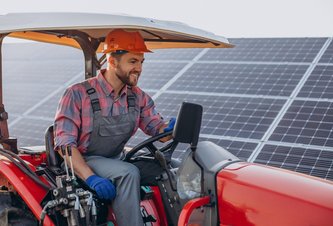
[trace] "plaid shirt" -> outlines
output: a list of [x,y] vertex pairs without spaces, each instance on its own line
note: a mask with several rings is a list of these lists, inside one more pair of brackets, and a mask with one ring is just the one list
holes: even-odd
[[[78,149],[82,154],[86,151],[89,144],[90,135],[93,129],[93,113],[89,97],[84,86],[80,83],[72,86],[67,89],[60,100],[55,118],[55,147],[56,149],[62,145],[71,145],[78,148]],[[118,100],[113,103],[115,95],[112,87],[105,79],[102,71],[95,77],[88,80],[90,84],[96,91],[98,95],[101,109],[101,116],[113,116],[128,113],[127,96],[127,85],[122,89]],[[137,87],[131,87],[136,100],[136,106],[140,106],[140,113],[136,120],[136,124],[133,134],[137,131],[138,127],[147,134],[152,136],[158,134],[160,128],[164,123],[161,116],[156,112],[154,103],[150,96]]]

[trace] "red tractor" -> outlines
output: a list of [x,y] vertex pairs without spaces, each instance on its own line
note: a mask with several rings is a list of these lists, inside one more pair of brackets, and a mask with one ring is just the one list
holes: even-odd
[[[221,147],[207,141],[198,142],[203,109],[200,105],[184,102],[180,108],[174,130],[148,139],[128,151],[124,160],[130,162],[134,159],[148,159],[160,163],[165,172],[159,178],[158,186],[141,187],[141,209],[145,225],[164,226],[170,225],[245,226],[259,225],[266,226],[279,226],[284,225],[297,226],[306,225],[333,226],[333,183],[328,181],[297,173],[242,161]],[[62,159],[54,149],[53,142],[53,126],[47,129],[45,135],[45,149],[37,150],[32,147],[23,149],[17,147],[17,139],[9,136],[7,121],[8,117],[2,101],[2,81],[0,81],[0,183],[1,187],[0,200],[0,225],[38,225],[117,225],[110,205],[99,200],[86,184],[68,170],[73,162],[64,162],[65,168],[61,167]],[[97,58],[97,53],[101,52],[105,36],[111,29],[118,28],[139,31],[143,37],[149,49],[174,48],[223,48],[232,47],[225,38],[178,23],[131,17],[95,14],[47,13],[43,14],[9,14],[1,17],[0,30],[0,51],[3,39],[7,36],[81,48],[85,55],[85,78],[94,76],[103,63],[105,56]],[[164,153],[172,153],[180,142],[189,144],[182,161],[178,162],[166,158]],[[173,133],[173,140],[162,147],[157,147],[154,142]],[[68,149],[62,153],[70,156],[72,150]],[[0,64],[0,79],[3,77]]]

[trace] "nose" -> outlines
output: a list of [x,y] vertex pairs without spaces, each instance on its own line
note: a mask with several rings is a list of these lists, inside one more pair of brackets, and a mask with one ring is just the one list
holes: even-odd
[[135,70],[139,72],[140,74],[142,71],[142,69],[143,65],[140,61],[138,64],[136,64]]

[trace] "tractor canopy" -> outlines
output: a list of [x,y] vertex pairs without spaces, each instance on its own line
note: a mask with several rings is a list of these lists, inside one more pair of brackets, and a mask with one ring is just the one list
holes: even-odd
[[108,32],[116,28],[120,28],[128,30],[139,31],[149,49],[178,48],[222,48],[233,47],[226,38],[214,34],[206,31],[194,28],[182,23],[169,21],[164,21],[152,19],[120,15],[99,14],[85,13],[15,13],[0,16],[0,34],[12,37],[52,43],[71,46],[77,48],[81,48],[79,44],[73,39],[73,35],[82,33],[86,34],[86,38],[97,41],[98,45],[96,48],[97,52],[101,52],[104,39]]

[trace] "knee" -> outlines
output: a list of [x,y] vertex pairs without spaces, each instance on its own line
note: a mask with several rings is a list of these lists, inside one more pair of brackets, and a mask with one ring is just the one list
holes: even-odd
[[140,173],[139,169],[135,166],[131,164],[130,163],[125,171],[125,175],[123,176],[126,176],[132,179],[139,180],[140,182]]

